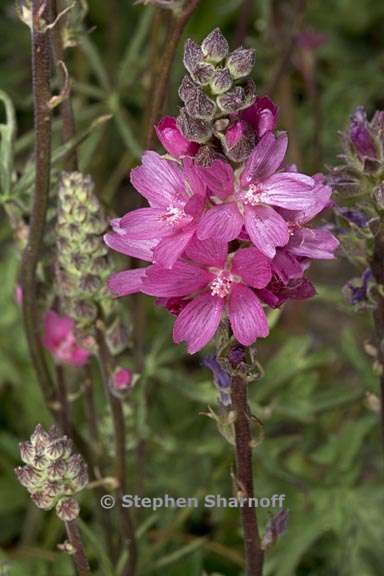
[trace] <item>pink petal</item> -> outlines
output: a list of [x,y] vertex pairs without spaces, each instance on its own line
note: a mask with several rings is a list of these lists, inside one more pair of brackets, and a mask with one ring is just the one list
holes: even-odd
[[292,210],[304,210],[310,208],[314,202],[313,192],[315,184],[314,180],[310,177],[299,173],[286,172],[275,174],[263,182],[263,191],[262,196],[263,202],[276,206]]
[[143,283],[142,290],[145,294],[162,297],[176,297],[189,295],[206,286],[212,280],[212,275],[200,268],[179,261],[170,271],[158,265],[154,265],[147,269],[147,273]]
[[222,199],[224,199],[234,191],[234,174],[232,166],[229,163],[222,160],[214,160],[210,166],[202,167],[204,166],[199,167],[202,177],[212,194]]
[[166,116],[166,117],[162,118],[157,126],[155,126],[156,133],[161,143],[167,152],[175,158],[179,158],[187,155],[194,156],[197,152],[199,148],[198,144],[188,141],[181,132],[177,126],[175,117]]
[[259,139],[268,131],[273,131],[276,127],[278,115],[278,107],[267,97],[258,97],[253,105],[243,111],[241,115],[242,118],[252,125]]
[[183,174],[187,189],[190,193],[205,197],[206,193],[206,184],[202,176],[201,171],[199,166],[195,165],[191,158],[184,158],[183,163]]
[[304,269],[303,265],[299,262],[295,256],[288,251],[289,243],[285,248],[278,250],[275,257],[272,262],[272,270],[284,284],[287,284],[290,279],[294,278],[294,279],[302,277],[304,273]]
[[104,243],[112,249],[118,252],[132,257],[151,262],[153,258],[153,248],[158,244],[158,240],[134,240],[127,238],[124,234],[113,232],[111,232],[104,235]]
[[90,356],[90,352],[78,346],[75,346],[72,351],[70,363],[71,364],[78,367],[84,366],[88,361]]
[[266,337],[269,333],[268,322],[262,306],[260,302],[254,293],[250,288],[238,284],[233,289],[229,298],[229,317],[234,336],[239,342],[245,346],[253,344],[258,337]]
[[212,238],[224,242],[228,242],[237,238],[241,230],[243,223],[243,219],[235,203],[231,202],[210,208],[202,217],[197,228],[197,235],[199,239],[203,240],[208,238]]
[[261,181],[274,174],[281,164],[284,158],[288,144],[288,136],[284,133],[275,138],[272,132],[266,132],[263,136],[246,162],[245,166],[241,175],[240,180],[242,187],[246,188],[255,180]]
[[165,159],[155,152],[151,151],[144,152],[141,166],[131,171],[131,180],[132,184],[144,198],[146,198],[151,206],[157,208],[166,208],[186,199],[187,195],[185,189],[182,170],[178,163],[170,160]]
[[226,261],[228,250],[227,243],[211,239],[204,240],[200,240],[195,236],[191,241],[188,246],[185,253],[186,257],[203,266],[215,266],[219,268],[223,267]]
[[319,259],[331,259],[335,258],[334,253],[339,246],[339,242],[328,229],[315,229],[303,228],[295,233],[291,238],[286,248],[293,254],[298,256]]
[[241,277],[245,283],[254,288],[264,288],[270,281],[272,277],[271,266],[270,260],[256,248],[251,247],[237,250],[233,260],[231,272]]
[[45,317],[44,328],[44,344],[47,349],[52,350],[61,340],[66,339],[73,329],[74,323],[70,317],[66,316],[61,316],[52,310],[49,310]]
[[251,207],[247,206],[245,209],[245,226],[253,244],[264,254],[270,258],[274,257],[276,253],[276,247],[286,245],[289,240],[289,233],[287,223],[276,211],[269,207],[263,206]]
[[108,280],[108,287],[113,294],[119,297],[135,293],[141,291],[142,287],[143,280],[145,276],[147,268],[140,268],[136,269],[128,270],[116,273],[110,276]]
[[186,340],[188,352],[192,354],[198,351],[202,348],[213,338],[220,323],[224,308],[224,299],[214,297],[209,294],[204,294],[194,299],[181,311],[175,323],[173,331],[173,338],[176,344]]
[[159,239],[166,235],[174,232],[175,226],[165,220],[166,213],[163,209],[157,208],[142,208],[127,213],[127,214],[120,219],[120,226],[126,236],[134,240],[144,240]]
[[176,233],[161,240],[153,252],[153,262],[162,266],[167,269],[171,269],[182,254],[194,234],[195,230],[193,227],[193,229]]

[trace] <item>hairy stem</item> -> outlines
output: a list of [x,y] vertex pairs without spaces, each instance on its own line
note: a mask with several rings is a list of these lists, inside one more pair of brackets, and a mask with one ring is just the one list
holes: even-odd
[[198,4],[199,0],[187,0],[184,8],[181,13],[173,18],[168,35],[165,50],[162,59],[162,64],[159,76],[156,83],[155,92],[153,96],[153,103],[150,112],[148,122],[148,128],[146,146],[149,150],[153,145],[154,127],[163,109],[167,91],[172,65],[180,38],[191,16]]
[[68,538],[70,543],[74,548],[73,561],[77,572],[79,576],[91,576],[91,573],[87,558],[86,557],[82,543],[79,529],[77,524],[75,520],[69,522],[65,522],[65,526]]
[[[64,84],[66,81],[65,73],[62,66],[65,64],[65,58],[62,34],[61,22],[59,19],[50,31],[52,50],[56,66],[59,68],[60,79]],[[63,140],[65,144],[75,137],[75,123],[71,100],[69,94],[60,105],[60,112],[63,128]],[[64,166],[67,171],[76,171],[78,167],[77,149],[74,147],[68,154],[64,160]],[[52,22],[57,18],[60,8],[60,0],[51,0]]]
[[48,367],[40,335],[41,324],[37,300],[37,268],[41,255],[43,244],[50,186],[51,148],[51,114],[49,103],[51,97],[50,84],[50,66],[48,33],[43,31],[41,25],[42,19],[49,23],[49,9],[45,0],[32,0],[32,55],[33,89],[35,136],[35,165],[36,171],[32,210],[28,241],[23,257],[22,265],[23,315],[28,344],[33,365],[37,374],[39,383],[47,403],[50,404],[54,397],[54,387]]
[[[384,370],[384,297],[380,291],[377,295],[376,300],[376,307],[374,311],[374,321],[376,334],[378,355],[378,361],[383,372]],[[384,232],[380,232],[375,239],[374,253],[371,263],[371,268],[374,278],[382,291],[384,288]],[[381,398],[380,402],[381,410],[381,431],[383,454],[384,452],[384,373],[382,373],[380,377],[380,394]]]
[[[233,408],[236,414],[235,425],[236,477],[238,488],[245,498],[253,498],[254,494],[253,487],[253,481],[252,458],[250,420],[248,403],[247,398],[247,384],[243,378],[239,377],[235,377],[232,382],[231,395]],[[246,568],[246,572],[247,576],[261,576],[263,568],[263,554],[255,510],[251,506],[244,505],[241,509],[241,513],[244,537]]]
[[[121,401],[112,394],[109,385],[110,378],[112,377],[114,360],[109,351],[102,330],[99,328],[97,332],[98,354],[103,381],[110,405],[114,430],[116,477],[119,485],[117,491],[118,500],[121,502],[122,497],[126,492],[127,483],[126,444],[126,437],[124,416]],[[127,545],[129,554],[124,576],[134,576],[136,573],[137,557],[137,551],[134,526],[129,510],[119,506],[123,535]]]

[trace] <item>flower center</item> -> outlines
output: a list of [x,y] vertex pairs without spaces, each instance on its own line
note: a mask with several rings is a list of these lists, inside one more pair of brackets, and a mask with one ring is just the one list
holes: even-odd
[[217,274],[215,279],[208,285],[211,291],[211,296],[218,296],[221,298],[225,298],[231,291],[232,284],[234,280],[233,276],[228,272],[222,271]]
[[249,205],[254,206],[261,203],[262,201],[263,186],[260,184],[251,184],[248,189],[244,192],[242,196],[242,200],[244,205]]
[[185,213],[183,209],[179,207],[177,207],[169,206],[166,211],[164,215],[162,216],[162,220],[172,225],[178,224],[183,221],[185,217]]
[[299,224],[295,223],[289,223],[288,226],[289,235],[292,236],[294,235],[296,231],[298,231],[301,227]]

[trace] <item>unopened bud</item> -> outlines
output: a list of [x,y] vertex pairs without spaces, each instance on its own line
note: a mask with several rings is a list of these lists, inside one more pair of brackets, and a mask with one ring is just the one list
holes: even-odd
[[215,103],[211,100],[203,90],[199,88],[192,82],[188,76],[185,76],[182,82],[179,90],[179,94],[185,105],[187,111],[189,115],[196,119],[209,120],[213,119],[216,111]]
[[69,522],[74,520],[78,517],[80,512],[80,508],[78,503],[75,499],[71,498],[63,498],[57,503],[56,508],[56,512],[58,516],[61,520],[65,522]]
[[229,47],[228,43],[226,39],[219,28],[216,28],[203,40],[201,49],[205,58],[210,61],[214,63],[218,63],[222,61],[227,55],[229,51]]
[[185,108],[182,108],[177,119],[177,124],[180,129],[184,135],[189,141],[196,142],[200,144],[204,144],[211,138],[212,134],[212,129],[210,123],[203,120],[198,119],[191,117],[188,113]]
[[191,75],[195,72],[194,71],[199,64],[203,62],[204,56],[202,51],[199,45],[191,39],[187,39],[185,43],[184,49],[184,53],[183,62],[185,67]]
[[34,492],[31,496],[31,498],[35,505],[39,508],[44,510],[48,510],[52,509],[55,503],[55,497],[50,496],[46,491],[37,491],[39,492]]
[[223,68],[221,69],[217,69],[214,74],[211,80],[210,85],[213,94],[222,94],[230,89],[232,85],[232,78],[228,68]]
[[251,73],[254,66],[256,57],[254,49],[247,49],[240,47],[230,54],[226,62],[226,64],[231,74],[234,79],[238,79],[247,77]]

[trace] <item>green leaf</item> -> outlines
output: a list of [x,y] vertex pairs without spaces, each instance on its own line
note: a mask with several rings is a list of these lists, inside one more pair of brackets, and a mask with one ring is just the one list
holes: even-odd
[[6,93],[0,90],[0,99],[4,106],[6,118],[5,124],[0,124],[0,197],[3,201],[10,198],[11,194],[13,166],[13,147],[16,130],[16,122],[15,113],[12,101]]

